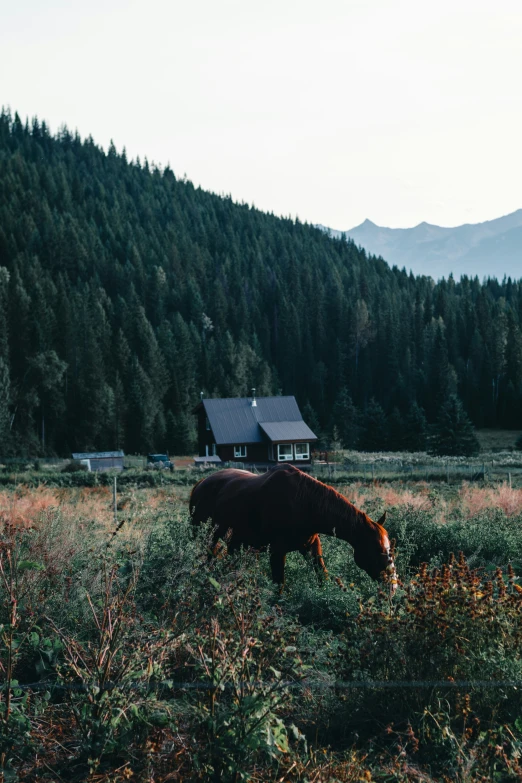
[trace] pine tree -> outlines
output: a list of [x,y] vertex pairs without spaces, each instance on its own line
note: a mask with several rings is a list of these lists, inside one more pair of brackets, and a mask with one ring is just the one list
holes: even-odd
[[388,418],[388,440],[387,445],[389,450],[394,451],[399,451],[403,449],[404,437],[404,421],[399,410],[396,406]]
[[315,448],[319,448],[323,446],[324,435],[319,423],[318,417],[310,402],[308,402],[301,408],[303,419],[317,437],[318,439]]
[[11,421],[10,406],[11,396],[9,368],[4,360],[0,355],[0,444],[1,454],[4,455],[7,453],[7,443],[10,432],[10,425]]
[[351,336],[352,351],[354,359],[355,376],[357,376],[361,351],[365,348],[374,335],[367,305],[364,300],[358,299],[354,308],[352,317]]
[[363,415],[361,431],[359,442],[359,448],[364,451],[377,451],[386,450],[388,446],[388,429],[386,416],[382,407],[373,397],[369,403]]
[[342,448],[349,449],[356,449],[358,444],[360,429],[360,413],[354,404],[352,399],[345,386],[339,393],[333,408],[333,413],[331,426],[337,428],[339,438]]
[[194,423],[190,414],[184,413],[180,413],[176,416],[170,415],[167,422],[168,444],[169,453],[176,455],[185,455],[193,453],[197,447],[196,440],[196,432]]
[[408,451],[425,451],[427,447],[428,431],[428,426],[424,410],[415,402],[414,402],[404,420],[404,425],[402,443],[401,448]]
[[8,285],[10,277],[8,270],[4,267],[0,266],[0,358],[7,360],[9,351],[7,309]]
[[149,452],[156,448],[155,444],[158,439],[154,424],[157,418],[158,404],[153,385],[136,358],[135,357],[132,368],[132,380],[128,395],[127,416],[125,425],[126,441],[126,450],[132,453]]
[[472,424],[464,410],[462,403],[456,395],[451,395],[441,407],[434,425],[430,445],[430,453],[442,456],[473,456],[479,452],[480,447]]

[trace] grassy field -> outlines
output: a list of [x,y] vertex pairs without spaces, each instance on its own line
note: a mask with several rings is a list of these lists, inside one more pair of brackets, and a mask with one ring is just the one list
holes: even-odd
[[522,431],[518,430],[483,429],[475,431],[483,452],[500,451],[513,449],[518,439],[522,434]]
[[402,585],[392,599],[355,566],[349,545],[330,537],[323,540],[330,579],[320,585],[310,565],[297,555],[288,555],[286,588],[281,595],[269,579],[268,555],[244,552],[234,557],[207,558],[207,531],[193,532],[188,517],[189,484],[120,488],[115,523],[111,487],[5,486],[0,491],[0,758],[5,780],[74,781],[332,781],[501,781],[522,779],[522,659],[522,490],[504,485],[353,482],[339,487],[348,498],[376,518],[386,508]]

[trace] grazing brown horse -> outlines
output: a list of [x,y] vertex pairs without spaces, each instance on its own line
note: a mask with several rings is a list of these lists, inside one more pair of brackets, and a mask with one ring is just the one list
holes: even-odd
[[243,545],[259,550],[270,546],[270,561],[273,581],[283,585],[286,553],[299,550],[303,555],[311,554],[317,573],[326,572],[319,534],[333,535],[353,545],[355,563],[374,579],[381,579],[384,571],[388,572],[392,590],[397,586],[396,574],[387,533],[383,526],[385,513],[377,523],[333,489],[291,465],[277,466],[260,476],[238,469],[223,469],[201,480],[193,488],[190,499],[190,509],[193,525],[212,520],[214,527],[213,548],[231,530],[228,548],[231,552]]

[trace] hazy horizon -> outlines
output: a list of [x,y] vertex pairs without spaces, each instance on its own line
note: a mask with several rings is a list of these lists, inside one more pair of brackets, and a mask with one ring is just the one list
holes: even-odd
[[450,227],[494,219],[520,209],[522,108],[517,76],[522,71],[522,7],[513,0],[500,0],[493,9],[488,1],[447,0],[421,5],[411,0],[347,0],[266,2],[262,8],[236,0],[196,0],[192,4],[151,0],[146,7],[136,0],[95,0],[87,7],[58,0],[21,0],[17,5],[1,0],[2,24],[0,31],[0,103],[21,115],[46,120],[54,133],[63,123],[107,149],[111,138],[120,152],[125,147],[129,158],[144,157],[189,178],[194,184],[268,211],[341,230],[359,225],[366,219],[386,227],[411,227],[423,222]]
[[481,221],[468,221],[467,223],[451,225],[439,224],[434,224],[429,221],[423,220],[413,225],[387,226],[380,224],[368,217],[364,219],[356,225],[351,226],[346,229],[340,229],[337,227],[324,227],[343,232],[347,232],[359,227],[368,221],[380,228],[389,228],[393,230],[406,230],[419,227],[424,224],[435,226],[439,228],[457,228],[466,225],[478,225],[485,222],[491,222],[510,215],[521,210],[521,207],[510,212],[502,215],[496,215]]

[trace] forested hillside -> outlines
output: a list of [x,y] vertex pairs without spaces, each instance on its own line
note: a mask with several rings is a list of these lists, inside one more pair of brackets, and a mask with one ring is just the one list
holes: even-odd
[[165,448],[176,454],[192,447],[193,428],[190,412],[203,389],[207,395],[245,396],[254,385],[258,394],[295,394],[311,424],[348,443],[361,423],[360,446],[396,445],[406,419],[412,429],[422,410],[432,422],[450,394],[457,393],[476,426],[522,427],[522,282],[511,281],[447,280],[435,285],[429,277],[416,278],[358,250],[353,243],[329,238],[320,230],[290,219],[282,219],[203,191],[144,161],[131,161],[111,147],[108,152],[64,129],[52,137],[44,123],[24,124],[4,110],[0,121],[0,453],[35,453],[119,447],[131,452]]

